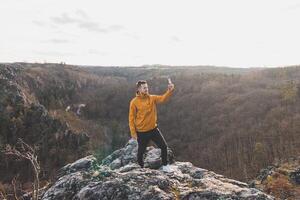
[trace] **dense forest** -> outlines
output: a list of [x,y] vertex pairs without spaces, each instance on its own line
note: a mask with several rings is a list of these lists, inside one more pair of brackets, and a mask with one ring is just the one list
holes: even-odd
[[[126,69],[119,69],[106,74],[111,76],[115,75],[128,79],[130,84],[127,88],[131,88],[131,98],[134,93],[134,81],[141,78],[146,79],[150,87],[150,93],[162,94],[166,88],[166,80],[165,75],[170,75],[175,85],[176,90],[171,100],[167,104],[159,106],[159,125],[171,148],[175,151],[178,158],[191,161],[200,167],[207,168],[226,175],[233,178],[245,181],[250,180],[258,173],[260,169],[274,162],[284,162],[289,158],[299,155],[300,140],[298,131],[300,124],[299,101],[300,93],[299,89],[300,68],[295,66],[281,68],[261,69],[246,72],[241,70],[239,73],[225,70],[205,71],[200,68],[169,68],[165,69],[155,68],[141,70],[139,74],[128,73]],[[104,117],[114,119],[119,118],[126,121],[129,108],[125,107],[120,118],[119,112],[113,112],[111,116]],[[99,75],[103,73],[103,69],[94,67],[91,71]],[[128,90],[123,89],[124,97],[128,96]],[[115,109],[122,109],[122,104]],[[122,98],[120,102],[124,102],[126,98]]]
[[[167,88],[167,77],[170,76],[175,86],[174,94],[167,103],[158,106],[158,124],[169,146],[174,152],[177,160],[191,162],[198,167],[205,168],[241,181],[248,181],[256,177],[260,170],[274,162],[284,162],[289,158],[299,156],[300,150],[300,139],[299,135],[300,121],[300,83],[300,66],[293,66],[278,68],[232,68],[208,66],[163,66],[121,67],[105,67],[73,66],[61,64],[40,64],[19,63],[15,64],[2,64],[0,67],[8,66],[12,69],[16,64],[20,70],[15,80],[29,103],[39,103],[46,108],[51,118],[65,124],[75,135],[83,132],[89,135],[88,148],[76,157],[93,153],[100,158],[123,146],[130,138],[128,123],[129,102],[135,95],[135,82],[140,79],[148,80],[150,94],[163,94]],[[1,124],[0,147],[3,148],[6,143],[13,144],[14,140],[8,141],[9,130],[2,120]],[[24,128],[24,116],[6,118],[6,123],[15,124],[20,129]],[[54,170],[70,161],[75,160],[76,156],[66,155],[69,159],[62,159],[54,165]],[[51,160],[40,158],[43,162],[42,167],[48,165]],[[48,151],[57,152],[49,146],[41,156],[46,155]],[[84,104],[80,114],[75,112],[80,104]],[[37,127],[32,133],[37,138],[39,133]],[[22,131],[18,131],[18,136],[22,136]]]

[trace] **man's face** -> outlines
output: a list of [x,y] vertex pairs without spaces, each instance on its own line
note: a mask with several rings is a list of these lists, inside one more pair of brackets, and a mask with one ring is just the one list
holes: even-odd
[[147,83],[143,84],[142,84],[139,89],[139,92],[143,94],[149,94],[148,87]]

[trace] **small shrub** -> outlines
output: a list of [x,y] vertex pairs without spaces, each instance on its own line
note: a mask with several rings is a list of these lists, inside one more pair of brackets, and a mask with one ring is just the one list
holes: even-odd
[[286,199],[293,196],[293,186],[286,177],[278,173],[274,173],[276,174],[273,177],[271,176],[270,175],[267,179],[266,191],[270,194],[278,198],[282,199]]

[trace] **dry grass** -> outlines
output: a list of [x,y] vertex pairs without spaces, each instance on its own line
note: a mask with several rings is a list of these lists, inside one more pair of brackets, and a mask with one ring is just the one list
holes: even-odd
[[294,188],[293,184],[291,184],[287,177],[279,173],[275,173],[273,176],[269,176],[267,179],[266,186],[265,188],[266,192],[276,197],[276,198],[283,199],[294,198]]
[[177,186],[173,186],[171,187],[171,191],[175,196],[175,200],[179,200],[180,198],[180,192]]

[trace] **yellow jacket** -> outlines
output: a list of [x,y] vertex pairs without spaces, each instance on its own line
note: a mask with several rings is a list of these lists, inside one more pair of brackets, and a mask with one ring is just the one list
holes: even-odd
[[147,131],[154,129],[157,125],[157,113],[156,104],[160,104],[166,102],[172,94],[174,90],[174,88],[171,90],[168,89],[163,95],[153,95],[149,94],[143,95],[136,93],[136,97],[135,97],[130,101],[129,116],[129,126],[132,138],[137,138],[137,134],[136,131],[140,132],[144,132]]

